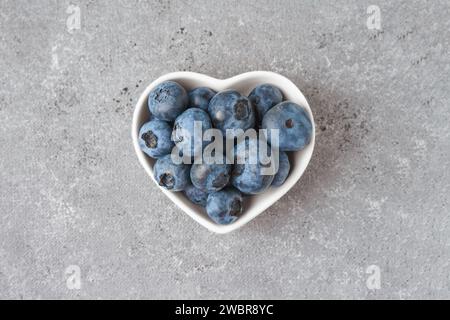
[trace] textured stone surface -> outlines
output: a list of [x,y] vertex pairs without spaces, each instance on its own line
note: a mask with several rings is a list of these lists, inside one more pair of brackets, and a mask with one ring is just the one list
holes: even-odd
[[[0,145],[0,298],[396,298],[450,298],[450,168],[450,55],[450,13],[448,1],[316,1],[312,2],[286,1],[140,1],[31,1],[0,1]],[[222,78],[253,70],[272,70],[291,78],[309,98],[319,130],[316,153],[303,179],[288,195],[241,231],[218,237],[199,226],[162,195],[140,167],[131,145],[130,130],[133,107],[144,86],[164,73],[186,69]],[[367,29],[367,7],[373,3],[381,8],[382,31]],[[65,271],[71,264],[81,267],[81,290],[68,290]],[[377,265],[381,273],[381,290],[371,290],[366,285],[368,266]],[[77,6],[81,14],[80,29],[74,27]]]

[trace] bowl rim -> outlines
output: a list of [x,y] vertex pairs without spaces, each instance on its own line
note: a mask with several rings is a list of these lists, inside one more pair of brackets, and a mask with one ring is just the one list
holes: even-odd
[[[182,72],[173,72],[164,75],[155,80],[147,86],[140,96],[136,104],[133,114],[131,132],[133,144],[136,153],[140,164],[158,187],[171,201],[198,223],[213,232],[219,234],[226,234],[236,230],[247,224],[277,202],[296,184],[303,175],[310,162],[315,148],[316,132],[316,128],[312,111],[306,98],[301,91],[293,82],[283,75],[269,71],[255,71],[243,73],[227,79],[218,79],[204,74],[184,71]],[[299,167],[291,171],[290,176],[284,185],[280,187],[273,193],[277,199],[270,201],[263,200],[264,204],[255,204],[259,209],[252,208],[252,214],[247,215],[246,213],[234,223],[230,225],[218,225],[208,218],[193,209],[179,198],[180,193],[171,192],[159,186],[156,182],[153,175],[153,169],[150,164],[148,158],[139,146],[139,131],[142,124],[141,117],[144,108],[148,108],[147,103],[149,93],[159,84],[165,81],[171,80],[176,81],[182,79],[202,81],[211,83],[211,88],[215,90],[216,87],[227,88],[232,88],[231,84],[240,82],[253,78],[271,78],[274,82],[278,81],[289,85],[289,89],[299,97],[294,102],[301,101],[301,106],[305,108],[310,117],[313,129],[313,133],[311,141],[305,150],[291,153],[300,161]],[[280,86],[281,91],[285,91],[284,87]],[[261,84],[266,82],[262,80]]]

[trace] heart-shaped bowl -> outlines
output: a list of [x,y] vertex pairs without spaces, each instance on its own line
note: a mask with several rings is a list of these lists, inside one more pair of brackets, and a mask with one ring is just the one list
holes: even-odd
[[297,86],[284,76],[272,72],[257,71],[242,74],[225,80],[216,79],[202,74],[190,72],[177,72],[166,74],[150,84],[142,94],[135,108],[132,125],[132,136],[134,147],[140,163],[157,186],[159,184],[154,180],[153,167],[155,160],[150,158],[139,148],[139,133],[141,126],[149,120],[150,114],[147,103],[149,94],[156,86],[165,81],[172,80],[180,84],[188,91],[198,87],[208,87],[218,92],[228,89],[234,89],[245,95],[249,94],[253,88],[260,84],[273,84],[282,90],[285,99],[296,103],[304,107],[307,111],[313,125],[313,135],[311,143],[304,150],[290,153],[291,171],[289,177],[281,187],[271,188],[262,194],[246,197],[244,203],[243,214],[237,221],[230,225],[218,225],[211,220],[206,213],[205,209],[191,203],[182,192],[174,193],[160,187],[161,191],[181,209],[197,222],[211,231],[220,234],[225,234],[240,228],[255,218],[283,197],[299,180],[305,171],[312,156],[315,144],[315,128],[313,115],[306,99]]

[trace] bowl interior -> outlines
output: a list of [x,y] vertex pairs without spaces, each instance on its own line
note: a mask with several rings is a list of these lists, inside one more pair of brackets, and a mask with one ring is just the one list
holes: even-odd
[[235,223],[227,226],[221,226],[214,223],[207,215],[204,209],[191,203],[182,193],[174,193],[160,188],[173,202],[200,224],[212,231],[218,233],[228,233],[241,227],[253,219],[285,195],[299,180],[308,165],[313,153],[315,142],[315,128],[313,115],[306,99],[299,89],[289,80],[283,76],[270,72],[257,71],[243,74],[226,80],[215,79],[205,75],[189,72],[178,72],[168,74],[158,79],[148,86],[138,101],[135,111],[133,121],[132,135],[134,146],[140,162],[154,182],[153,171],[154,160],[147,156],[139,149],[138,136],[140,127],[148,121],[150,115],[147,105],[148,94],[160,83],[169,80],[176,81],[188,91],[198,87],[206,86],[216,91],[221,91],[227,89],[234,89],[247,96],[258,84],[268,83],[277,86],[283,92],[285,99],[292,101],[304,107],[308,112],[313,124],[313,138],[310,144],[302,151],[290,153],[291,169],[290,175],[283,186],[276,188],[271,188],[265,193],[245,198],[244,213]]

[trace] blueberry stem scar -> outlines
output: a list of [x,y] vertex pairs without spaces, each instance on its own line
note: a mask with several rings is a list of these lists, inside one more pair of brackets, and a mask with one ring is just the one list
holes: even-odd
[[231,212],[229,212],[233,215],[237,215],[241,213],[242,209],[242,205],[240,201],[236,199],[232,202],[231,207]]
[[146,145],[148,148],[155,149],[158,145],[158,139],[156,135],[151,131],[148,131],[142,135],[142,139],[144,140]]
[[161,175],[159,181],[159,185],[165,187],[170,190],[171,189],[173,189],[174,185],[174,177],[169,173],[165,173]]
[[247,109],[247,103],[246,105],[245,101],[239,101],[235,106],[234,110],[235,114],[235,118],[238,120],[242,120],[247,118],[249,115],[249,113]]
[[292,119],[288,119],[285,124],[286,124],[286,127],[289,128],[293,128],[294,126],[294,121]]

